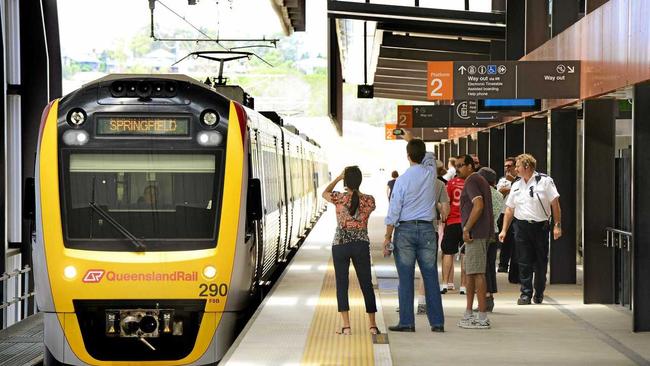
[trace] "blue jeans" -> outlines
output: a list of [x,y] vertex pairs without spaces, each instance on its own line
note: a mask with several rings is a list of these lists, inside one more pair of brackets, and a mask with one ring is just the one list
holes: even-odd
[[394,256],[399,279],[398,297],[399,301],[399,326],[415,326],[414,309],[414,276],[416,259],[423,278],[427,308],[427,314],[430,326],[437,326],[444,325],[444,316],[439,285],[437,265],[437,237],[432,224],[412,223],[403,223],[396,228],[394,236]]

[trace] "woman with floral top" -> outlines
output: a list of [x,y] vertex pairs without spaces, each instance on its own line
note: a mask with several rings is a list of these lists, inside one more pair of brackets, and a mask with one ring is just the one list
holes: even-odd
[[[375,208],[375,200],[373,196],[361,193],[359,189],[362,179],[362,173],[357,166],[345,167],[343,172],[328,185],[322,195],[325,200],[334,204],[336,209],[337,225],[336,231],[332,245],[332,252],[336,282],[338,310],[342,315],[343,326],[337,333],[345,335],[351,334],[349,311],[348,289],[349,285],[349,270],[350,260],[353,263],[364,298],[366,311],[369,316],[370,333],[375,334],[380,333],[375,321],[376,301],[371,278],[370,243],[368,235],[368,219],[371,213]],[[337,183],[342,180],[343,180],[346,192],[337,192],[333,191]]]

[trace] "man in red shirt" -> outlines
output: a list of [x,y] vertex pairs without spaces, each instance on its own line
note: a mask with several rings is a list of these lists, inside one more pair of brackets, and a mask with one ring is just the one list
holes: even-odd
[[[449,180],[447,184],[447,190],[450,201],[450,212],[447,218],[446,225],[444,231],[441,247],[443,253],[442,268],[442,282],[440,286],[441,293],[445,293],[449,290],[454,290],[454,255],[459,252],[459,248],[463,243],[463,239],[460,208],[460,199],[464,186],[464,179],[457,176]],[[461,259],[461,276],[460,293],[465,294],[465,275],[463,262]],[[464,255],[464,248],[460,253]]]

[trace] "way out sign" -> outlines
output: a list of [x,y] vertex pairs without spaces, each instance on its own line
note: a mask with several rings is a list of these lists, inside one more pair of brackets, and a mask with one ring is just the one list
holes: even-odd
[[450,100],[454,99],[453,94],[453,86],[454,64],[452,61],[435,61],[427,63],[427,100]]

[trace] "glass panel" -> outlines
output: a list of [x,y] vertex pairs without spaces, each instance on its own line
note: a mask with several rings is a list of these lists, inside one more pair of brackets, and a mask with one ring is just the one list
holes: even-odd
[[101,217],[89,204],[93,202],[139,239],[214,239],[216,219],[217,194],[215,181],[216,161],[215,154],[89,154],[72,153],[69,160],[69,181],[66,188],[67,219],[68,235],[70,239],[125,239],[113,226]]

